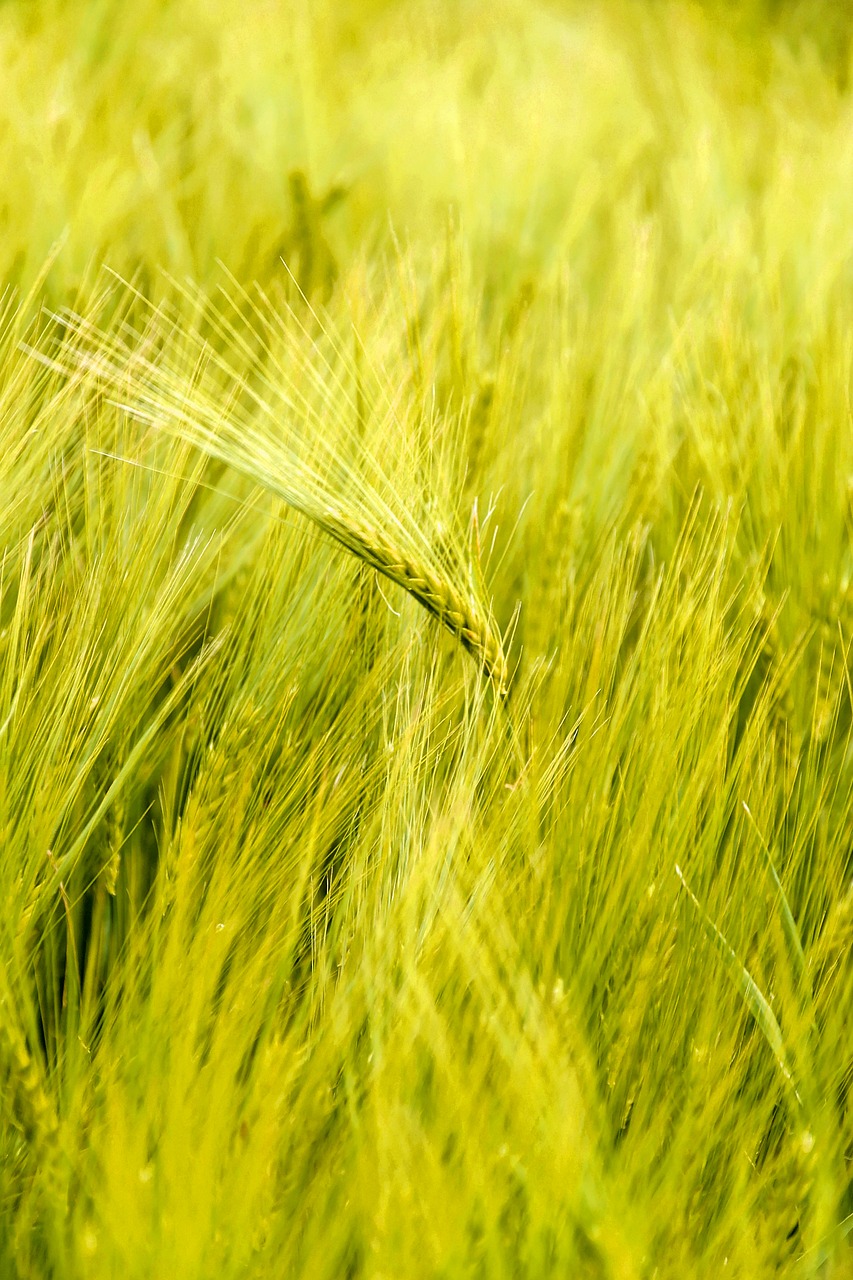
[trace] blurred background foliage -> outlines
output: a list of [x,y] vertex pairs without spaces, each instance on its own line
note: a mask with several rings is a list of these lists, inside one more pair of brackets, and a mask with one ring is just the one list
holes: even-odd
[[[743,234],[760,239],[765,217],[784,221],[801,270],[808,270],[807,241],[819,252],[837,230],[819,206],[823,165],[839,166],[838,138],[851,135],[848,88],[851,18],[847,4],[714,0],[701,7],[621,0],[601,4],[410,0],[248,0],[118,3],[114,0],[50,1],[0,6],[0,279],[27,285],[59,236],[68,238],[48,284],[54,295],[71,295],[103,262],[153,289],[157,268],[210,280],[220,259],[241,278],[274,279],[284,257],[309,291],[323,298],[354,261],[397,237],[421,246],[444,233],[449,210],[463,227],[485,286],[525,307],[534,279],[570,255],[580,283],[594,292],[630,212],[659,236],[669,262],[708,243],[723,219],[744,216]],[[813,205],[803,204],[802,184],[786,181],[805,160],[814,168]]]

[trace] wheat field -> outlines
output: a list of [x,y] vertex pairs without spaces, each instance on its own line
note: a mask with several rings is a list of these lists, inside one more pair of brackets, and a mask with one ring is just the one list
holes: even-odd
[[853,22],[842,3],[583,0],[8,0],[0,6],[0,1090],[0,1280],[380,1280],[853,1276],[853,225]]

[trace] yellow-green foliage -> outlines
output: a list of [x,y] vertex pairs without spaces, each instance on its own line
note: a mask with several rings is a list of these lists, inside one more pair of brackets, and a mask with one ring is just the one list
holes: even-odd
[[853,629],[853,105],[845,6],[545,0],[135,0],[9,0],[0,6],[0,1082],[0,1277],[69,1280],[530,1277],[843,1277],[853,1273],[853,697],[848,658]]

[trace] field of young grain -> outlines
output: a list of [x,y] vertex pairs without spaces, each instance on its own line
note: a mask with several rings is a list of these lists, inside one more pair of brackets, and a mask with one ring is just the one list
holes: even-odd
[[844,1277],[853,1275],[853,94],[846,6],[622,0],[5,0],[0,7],[0,1272],[1,1280],[481,1280]]

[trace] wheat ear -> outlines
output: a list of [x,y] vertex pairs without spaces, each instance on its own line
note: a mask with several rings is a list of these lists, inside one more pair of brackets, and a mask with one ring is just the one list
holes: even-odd
[[0,999],[0,1068],[7,1077],[8,1101],[12,1114],[30,1141],[40,1144],[51,1141],[58,1128],[57,1117],[53,1106],[45,1091],[41,1070],[29,1051],[24,1038],[13,1020],[7,1002]]
[[[396,521],[403,535],[399,544],[377,529],[373,523],[342,511],[317,470],[287,447],[287,432],[271,406],[279,395],[287,417],[292,416],[291,399],[302,402],[286,380],[282,393],[271,383],[263,382],[267,398],[256,393],[237,374],[236,385],[251,399],[253,411],[268,430],[259,429],[251,414],[245,420],[232,402],[230,414],[222,414],[219,395],[215,398],[198,389],[187,395],[180,368],[174,369],[162,349],[155,360],[149,359],[142,343],[137,351],[129,351],[80,317],[66,316],[63,321],[81,343],[82,351],[68,344],[59,364],[87,368],[123,393],[119,405],[139,420],[168,429],[174,437],[187,442],[263,486],[316,525],[363,562],[403,588],[449,631],[477,659],[501,700],[507,697],[509,674],[500,636],[474,595],[460,590],[446,578],[422,534],[406,537],[404,519]],[[371,468],[381,477],[381,468],[363,459],[365,492],[380,512],[389,511],[366,478]],[[205,348],[202,355],[234,378],[233,371]],[[305,400],[303,411],[308,426],[321,422]],[[339,466],[333,450],[327,450],[326,461]],[[192,333],[182,335],[192,349]],[[317,376],[307,367],[308,378]]]
[[359,523],[333,509],[321,513],[305,512],[323,529],[353,554],[384,576],[402,587],[445,627],[480,663],[500,698],[505,698],[508,690],[508,669],[500,638],[472,600],[466,600],[451,583],[421,564],[416,564],[375,529]]

